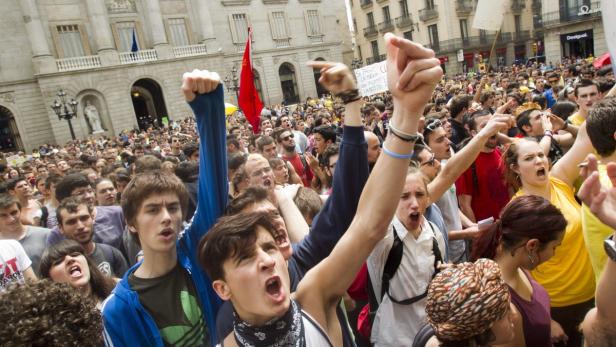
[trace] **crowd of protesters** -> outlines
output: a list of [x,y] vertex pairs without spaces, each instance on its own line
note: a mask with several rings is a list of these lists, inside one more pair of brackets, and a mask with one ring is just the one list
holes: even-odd
[[432,51],[407,40],[386,35],[389,92],[361,98],[351,70],[341,63],[308,62],[321,72],[320,82],[331,94],[293,105],[265,107],[257,123],[238,112],[225,116],[222,85],[216,72],[196,71],[184,75],[181,89],[195,116],[142,130],[125,131],[113,137],[100,137],[42,146],[31,153],[7,153],[0,164],[0,314],[6,324],[0,331],[1,345],[211,346],[616,346],[616,304],[610,297],[616,290],[616,250],[609,238],[616,230],[616,91],[612,66],[594,67],[592,61],[567,59],[558,64],[515,65],[492,72],[444,76]]

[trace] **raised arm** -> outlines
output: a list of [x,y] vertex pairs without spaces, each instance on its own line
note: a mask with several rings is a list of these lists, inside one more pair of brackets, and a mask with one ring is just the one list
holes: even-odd
[[586,131],[586,127],[585,123],[580,126],[578,135],[572,147],[553,167],[551,171],[551,175],[559,179],[569,186],[573,186],[573,184],[579,175],[579,170],[577,165],[581,163],[584,159],[593,149],[592,145]]
[[[597,164],[594,156],[589,156],[589,169],[592,173],[585,181],[578,194],[580,198],[601,221],[616,231],[616,217],[614,213],[616,210],[616,163],[609,163],[607,166],[607,172],[612,184],[611,188],[601,186],[599,175],[596,171]],[[613,298],[614,293],[616,293],[616,263],[608,258],[606,265],[598,283],[595,296],[597,312],[586,316],[583,326],[601,327],[605,326],[612,327],[616,326],[616,302]],[[616,235],[612,238],[616,239]]]
[[375,246],[384,236],[395,211],[406,174],[414,142],[401,140],[417,133],[417,128],[423,109],[443,74],[438,59],[434,58],[434,52],[420,45],[387,33],[385,37],[387,49],[387,70],[388,86],[394,101],[394,111],[390,126],[390,132],[396,132],[398,136],[388,136],[384,144],[383,154],[380,155],[361,195],[357,212],[348,230],[327,258],[310,271],[298,287],[297,297],[306,303],[305,307],[314,309],[317,313],[325,307],[328,311],[344,294],[362,265]]
[[200,149],[198,195],[198,202],[191,226],[185,232],[184,237],[189,245],[197,245],[200,239],[214,223],[218,217],[222,215],[226,207],[228,195],[227,172],[226,139],[223,87],[218,74],[214,72],[196,70],[184,74],[182,88],[186,100],[194,112],[200,139]]
[[456,180],[460,176],[470,167],[477,157],[490,137],[496,135],[500,130],[509,128],[512,123],[512,118],[508,115],[497,115],[491,117],[487,124],[463,148],[449,159],[447,163],[436,177],[428,186],[431,202],[437,201],[451,186]]

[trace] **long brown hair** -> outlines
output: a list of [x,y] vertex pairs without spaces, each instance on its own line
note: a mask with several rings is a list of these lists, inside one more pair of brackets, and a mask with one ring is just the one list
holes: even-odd
[[556,240],[561,233],[566,229],[567,222],[560,210],[543,197],[532,195],[525,195],[514,199],[506,205],[501,214],[501,219],[482,232],[478,238],[473,242],[471,261],[481,258],[495,259],[497,247],[502,246],[503,250],[513,252],[524,240],[537,239],[541,242],[541,248],[545,247],[550,241]]

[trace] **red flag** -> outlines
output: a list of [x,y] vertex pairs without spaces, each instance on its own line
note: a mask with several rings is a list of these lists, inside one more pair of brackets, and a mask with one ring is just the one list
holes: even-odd
[[260,116],[263,106],[254,83],[254,77],[251,60],[251,41],[252,31],[250,27],[248,30],[248,37],[244,53],[240,75],[239,106],[252,126],[255,134],[259,133],[260,120]]

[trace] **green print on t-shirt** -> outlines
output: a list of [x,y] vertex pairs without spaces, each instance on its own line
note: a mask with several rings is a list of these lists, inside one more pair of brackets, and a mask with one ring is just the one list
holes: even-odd
[[186,320],[191,325],[183,325],[169,326],[160,330],[161,335],[165,341],[166,344],[176,346],[192,346],[199,345],[204,341],[203,316],[197,301],[188,291],[182,290],[180,293],[180,298],[181,304]]

